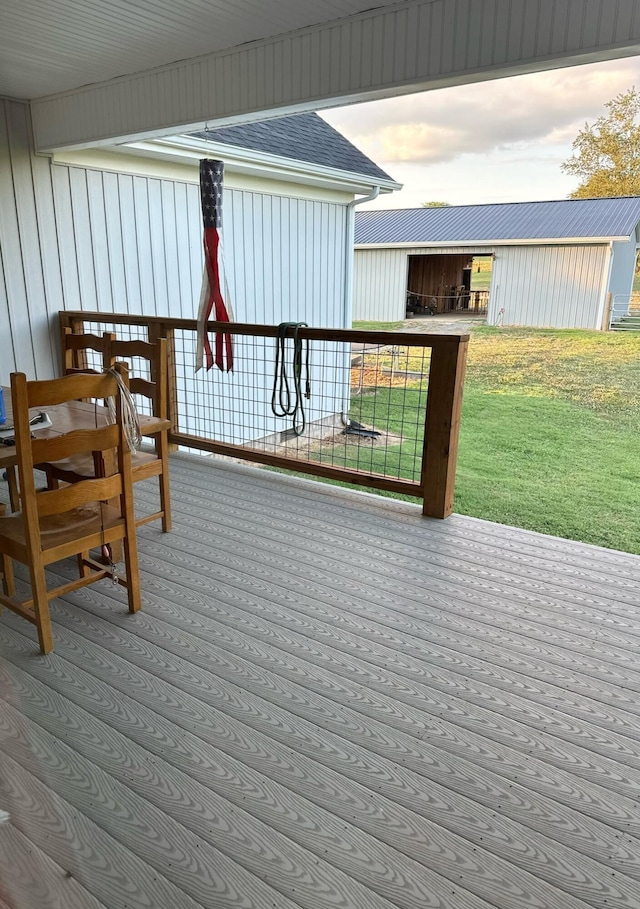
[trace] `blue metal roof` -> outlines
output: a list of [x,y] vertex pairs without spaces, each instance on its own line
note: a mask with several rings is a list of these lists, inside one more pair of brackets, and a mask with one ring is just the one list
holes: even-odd
[[194,137],[280,156],[295,160],[329,167],[383,181],[394,181],[391,177],[341,134],[315,113],[305,113],[297,115],[277,118],[234,126],[217,128],[191,133]]
[[490,243],[494,241],[558,240],[600,238],[630,237],[640,221],[640,197],[568,200],[545,202],[536,202],[356,212],[355,245],[375,244],[379,245],[408,244],[423,245],[448,243],[452,245]]

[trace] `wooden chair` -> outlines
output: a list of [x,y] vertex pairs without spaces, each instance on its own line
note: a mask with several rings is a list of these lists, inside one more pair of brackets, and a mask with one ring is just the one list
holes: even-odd
[[[106,332],[101,336],[88,333],[74,334],[70,328],[64,327],[62,334],[62,349],[63,375],[82,373],[90,373],[97,374],[106,368],[103,364],[105,360],[105,349],[111,341],[116,339],[116,334]],[[11,510],[18,511],[20,507],[20,493],[14,467],[9,467],[6,472],[9,487]],[[87,360],[86,351],[92,351],[98,354],[100,369],[89,368]],[[44,471],[47,475],[47,481],[49,488],[53,488],[47,465],[36,464],[36,468]],[[114,364],[109,362],[109,366]]]
[[[154,343],[142,341],[118,341],[113,334],[105,333],[102,339],[103,361],[105,370],[113,365],[117,360],[139,358],[147,361],[146,373],[149,379],[129,374],[129,383],[132,394],[147,399],[153,416],[167,422],[167,358],[166,339],[160,339]],[[171,511],[168,462],[168,427],[152,435],[153,449],[134,452],[132,456],[132,474],[134,483],[154,476],[158,477],[159,487],[160,509],[135,521],[137,526],[161,519],[163,532],[171,531]],[[94,475],[94,462],[87,456],[44,465],[49,487],[54,488],[60,481],[71,483]]]
[[[90,558],[90,551],[122,541],[127,576],[117,581],[127,588],[129,612],[137,612],[141,604],[133,502],[130,451],[123,437],[120,398],[117,379],[114,374],[74,375],[55,380],[28,383],[24,374],[11,374],[12,399],[22,511],[0,517],[0,550],[5,566],[4,593],[0,595],[0,603],[36,625],[41,651],[47,654],[53,647],[49,600],[110,575],[111,569]],[[112,397],[116,399],[116,422],[47,438],[31,438],[28,408],[45,408],[81,398],[98,399]],[[88,479],[58,489],[35,491],[33,471],[34,464],[85,454],[100,453],[101,463],[112,464],[107,476]],[[78,556],[79,578],[51,589],[46,586],[45,567],[73,555]],[[6,570],[6,559],[19,561],[28,567],[31,587],[31,599],[17,600],[11,573]],[[118,454],[115,466],[111,455],[114,451]]]
[[[107,367],[113,365],[111,362],[105,363],[105,349],[108,344],[116,339],[116,334],[105,332],[100,336],[88,333],[73,333],[70,328],[64,327],[62,334],[62,347],[63,375],[79,372],[98,372]],[[99,355],[99,363],[100,369],[90,369],[87,359],[87,351],[93,351]]]
[[[12,596],[15,590],[12,561],[8,556],[2,553],[0,567],[0,577],[2,584],[3,593],[7,596]],[[0,503],[0,517],[4,516],[6,512],[6,507],[4,503]]]

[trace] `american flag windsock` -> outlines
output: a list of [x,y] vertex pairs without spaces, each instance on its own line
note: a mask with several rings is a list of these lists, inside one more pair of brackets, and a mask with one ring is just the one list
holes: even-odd
[[200,187],[204,232],[204,272],[198,312],[196,371],[205,365],[208,371],[215,363],[221,371],[233,370],[233,347],[231,334],[219,333],[215,334],[215,358],[206,328],[207,323],[210,319],[229,323],[233,318],[224,268],[221,233],[222,189],[224,166],[222,161],[202,159],[200,163]]

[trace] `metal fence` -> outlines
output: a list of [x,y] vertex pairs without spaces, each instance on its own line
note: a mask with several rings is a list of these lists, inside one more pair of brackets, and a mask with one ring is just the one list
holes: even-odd
[[610,305],[609,310],[608,329],[613,330],[640,331],[640,293],[636,292],[627,295],[617,294],[613,296]]

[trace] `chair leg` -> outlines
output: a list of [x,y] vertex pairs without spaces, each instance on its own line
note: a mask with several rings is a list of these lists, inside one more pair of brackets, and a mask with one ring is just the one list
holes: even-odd
[[123,539],[124,556],[126,575],[126,586],[127,590],[129,613],[135,613],[141,609],[141,597],[139,571],[137,548],[137,542],[135,534],[135,528],[133,532]]
[[33,606],[41,653],[46,654],[53,650],[53,640],[48,597],[45,577],[44,566],[41,562],[30,566],[30,577],[33,600]]
[[163,513],[162,518],[162,529],[165,533],[171,531],[172,526],[168,460],[168,445],[166,435],[162,435],[159,440],[157,452],[162,462],[162,471],[159,475],[159,493],[161,508]]
[[84,560],[89,558],[89,552],[88,551],[77,554],[77,560],[79,575],[81,577],[87,577],[91,574],[91,570],[89,568],[85,563]]
[[159,494],[162,513],[162,530],[166,533],[171,531],[172,527],[171,506],[170,498],[169,479],[165,470],[159,476]]
[[6,473],[9,491],[11,512],[18,512],[20,509],[20,497],[16,472],[16,468],[12,466],[7,468]]
[[3,575],[2,582],[3,591],[6,596],[11,597],[15,595],[15,585],[12,560],[7,556],[3,554],[2,557],[2,571]]

